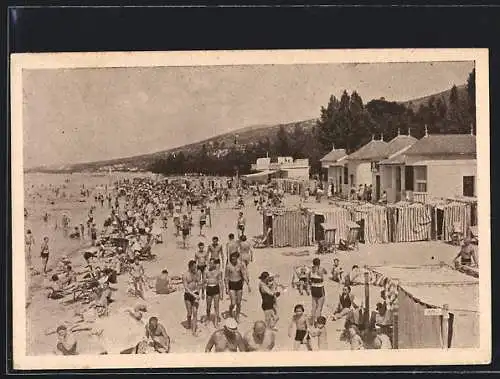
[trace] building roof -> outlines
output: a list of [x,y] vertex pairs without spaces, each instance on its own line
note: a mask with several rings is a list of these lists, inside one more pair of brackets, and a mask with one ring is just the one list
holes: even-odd
[[331,151],[322,158],[319,160],[322,162],[335,162],[341,158],[347,155],[345,149],[332,149]]
[[465,155],[476,154],[476,138],[474,135],[464,134],[443,134],[439,135],[429,135],[425,136],[404,152],[408,156],[417,155],[444,155],[448,154],[453,155]]
[[348,156],[348,160],[378,160],[386,157],[386,151],[388,143],[384,141],[380,140],[372,140],[363,146],[359,149]]
[[406,148],[416,143],[419,140],[409,135],[399,135],[394,138],[388,143],[386,151],[386,156],[383,158],[388,158]]

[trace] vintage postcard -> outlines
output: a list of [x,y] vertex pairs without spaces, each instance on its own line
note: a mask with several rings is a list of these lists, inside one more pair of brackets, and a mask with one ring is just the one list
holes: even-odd
[[486,49],[410,49],[404,50],[320,50],[17,54],[11,56],[12,229],[13,355],[15,369],[234,367],[486,364],[491,358],[489,126],[488,53]]

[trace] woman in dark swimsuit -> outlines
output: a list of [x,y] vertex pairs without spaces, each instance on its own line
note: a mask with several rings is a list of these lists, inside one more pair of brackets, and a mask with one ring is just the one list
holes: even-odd
[[274,329],[276,322],[275,305],[277,296],[279,296],[279,292],[274,292],[268,285],[268,281],[271,275],[267,272],[262,272],[259,278],[261,280],[259,284],[259,291],[262,298],[262,309],[264,312],[265,321],[268,328]]
[[308,278],[311,293],[312,301],[311,315],[313,324],[322,314],[322,311],[325,299],[324,276],[327,275],[327,271],[320,264],[320,258],[313,258],[313,265],[309,273]]

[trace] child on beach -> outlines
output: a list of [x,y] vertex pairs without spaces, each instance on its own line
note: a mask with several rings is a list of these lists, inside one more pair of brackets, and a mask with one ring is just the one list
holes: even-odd
[[327,337],[327,331],[325,327],[326,323],[326,318],[323,316],[319,316],[313,326],[308,333],[311,338],[311,342],[314,338],[315,343],[314,344],[314,350],[328,350]]
[[33,268],[32,265],[32,258],[31,254],[32,248],[35,244],[35,241],[32,233],[30,229],[28,229],[25,236],[25,247],[27,258],[27,263],[30,270]]
[[299,304],[294,307],[294,314],[292,317],[289,328],[288,334],[291,339],[292,335],[292,331],[295,327],[294,350],[299,350],[301,344],[305,344],[307,348],[310,352],[312,349],[308,332],[307,316],[305,315],[305,311],[303,305]]
[[359,330],[356,325],[351,325],[348,330],[349,335],[350,349],[353,350],[364,350],[364,344],[362,338],[361,339]]

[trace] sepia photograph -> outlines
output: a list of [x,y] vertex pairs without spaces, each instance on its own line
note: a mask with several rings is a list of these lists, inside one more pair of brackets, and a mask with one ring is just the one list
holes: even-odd
[[488,53],[486,49],[302,50],[15,54],[11,56],[11,103],[13,331],[14,369],[37,369],[308,366],[484,364],[491,360],[490,201]]

